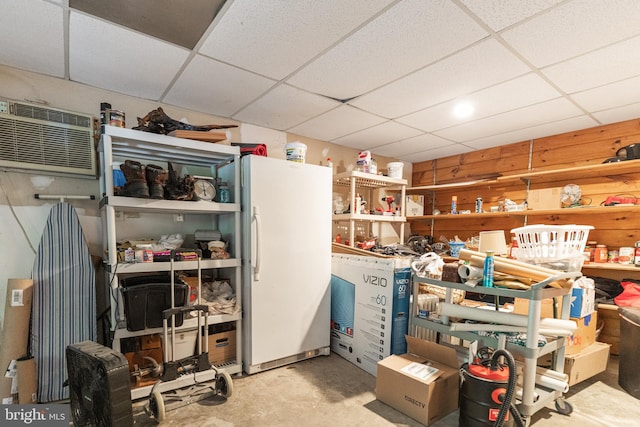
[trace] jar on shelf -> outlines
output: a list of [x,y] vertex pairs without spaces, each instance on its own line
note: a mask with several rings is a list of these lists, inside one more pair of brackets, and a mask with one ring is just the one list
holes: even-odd
[[602,244],[598,244],[595,249],[594,256],[594,262],[597,263],[606,263],[608,260],[608,250],[606,245]]

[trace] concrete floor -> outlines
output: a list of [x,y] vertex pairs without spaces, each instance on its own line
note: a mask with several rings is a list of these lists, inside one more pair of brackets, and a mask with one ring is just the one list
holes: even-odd
[[[376,400],[374,377],[334,353],[329,356],[322,356],[249,376],[233,376],[233,394],[226,402],[217,396],[167,411],[162,426],[200,427],[305,426],[363,426],[372,427],[395,426],[421,426],[421,424],[386,405]],[[607,371],[573,386],[565,396],[575,410],[568,416],[558,414],[551,403],[548,408],[537,412],[532,418],[530,424],[539,427],[551,427],[576,426],[583,427],[608,426],[615,427],[640,425],[640,401],[629,395],[618,386],[618,356],[611,356]],[[157,425],[157,421],[142,411],[146,401],[135,402],[136,425],[145,426]],[[435,427],[458,427],[458,410],[431,425]]]

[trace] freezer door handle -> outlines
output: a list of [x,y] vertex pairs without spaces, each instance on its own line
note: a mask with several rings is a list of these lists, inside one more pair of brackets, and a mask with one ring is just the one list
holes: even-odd
[[258,207],[254,205],[253,210],[253,219],[255,223],[255,258],[254,256],[255,263],[253,267],[253,271],[254,281],[259,281],[261,260],[261,236],[261,220]]

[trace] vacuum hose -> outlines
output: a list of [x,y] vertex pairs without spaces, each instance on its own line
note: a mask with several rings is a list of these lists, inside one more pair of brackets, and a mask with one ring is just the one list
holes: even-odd
[[497,349],[492,355],[490,368],[493,370],[498,369],[498,362],[500,357],[503,356],[507,363],[509,369],[509,373],[507,390],[502,402],[498,415],[494,424],[494,427],[501,427],[505,420],[508,411],[510,410],[517,426],[520,427],[524,427],[524,423],[516,407],[512,402],[515,394],[516,384],[516,370],[515,361],[511,353],[503,349]]

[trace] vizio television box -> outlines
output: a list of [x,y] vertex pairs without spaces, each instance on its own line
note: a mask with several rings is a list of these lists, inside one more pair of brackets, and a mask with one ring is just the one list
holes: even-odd
[[371,374],[376,375],[378,362],[391,354],[404,354],[407,348],[405,337],[408,331],[408,318],[410,310],[411,280],[410,257],[382,258],[369,256],[332,254],[331,300],[331,350]]

